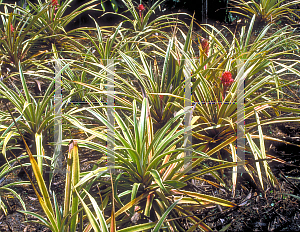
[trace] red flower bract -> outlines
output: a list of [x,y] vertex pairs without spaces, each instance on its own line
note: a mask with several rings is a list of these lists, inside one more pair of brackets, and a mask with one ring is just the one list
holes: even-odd
[[10,26],[11,32],[14,32],[14,28],[12,24]]
[[208,55],[209,45],[209,41],[207,39],[203,38],[202,40],[201,38],[201,43],[200,41],[202,49],[205,53],[207,55]]
[[145,7],[141,4],[139,4],[138,9],[140,11],[146,10],[145,9]]
[[53,6],[57,6],[58,4],[58,0],[51,0],[52,7]]
[[220,79],[221,79],[221,83],[225,86],[228,86],[230,85],[235,81],[232,79],[232,75],[229,71],[225,71],[222,75]]

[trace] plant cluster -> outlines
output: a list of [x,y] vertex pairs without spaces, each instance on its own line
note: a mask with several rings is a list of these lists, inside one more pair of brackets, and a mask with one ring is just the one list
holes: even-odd
[[[234,196],[242,175],[248,175],[262,192],[267,187],[278,188],[278,183],[268,163],[280,160],[268,154],[264,140],[280,140],[264,135],[263,128],[267,125],[300,120],[298,103],[285,100],[285,88],[298,83],[298,79],[290,81],[289,76],[299,77],[298,54],[300,38],[289,25],[274,31],[274,24],[267,24],[257,35],[252,34],[257,17],[252,15],[248,26],[235,33],[227,28],[220,30],[211,25],[200,25],[201,33],[193,31],[194,18],[188,26],[178,17],[185,14],[164,15],[152,18],[163,1],[157,1],[150,7],[123,0],[131,16],[120,15],[124,20],[112,28],[100,27],[94,18],[95,27],[65,31],[65,27],[77,16],[85,11],[94,9],[96,0],[92,0],[66,16],[65,12],[72,0],[61,2],[54,0],[44,2],[39,0],[37,5],[29,2],[29,7],[25,9],[13,4],[2,4],[5,10],[1,14],[0,68],[1,72],[0,91],[1,104],[0,113],[0,145],[5,163],[1,168],[0,178],[20,168],[33,171],[33,176],[28,175],[30,182],[17,182],[4,185],[0,182],[0,191],[9,191],[21,201],[24,208],[23,213],[35,217],[37,221],[53,231],[213,231],[201,217],[201,210],[213,207],[243,207],[242,203],[235,202],[199,192],[195,180],[229,192]],[[45,215],[29,212],[13,186],[31,184]],[[52,188],[53,173],[64,177],[64,197],[61,203]],[[81,148],[97,154],[98,158],[90,162],[90,169],[82,171]],[[48,145],[68,147],[67,157],[63,159]],[[56,169],[63,160],[66,172],[59,173]],[[61,132],[62,139],[58,144],[51,141]],[[5,213],[5,205],[1,200],[0,205]],[[36,91],[31,91],[30,85],[36,87]],[[98,195],[91,190],[98,188]],[[57,125],[60,132],[53,130]],[[62,97],[58,92],[61,87]],[[45,171],[52,173],[46,176]]]
[[248,1],[240,0],[233,0],[229,1],[234,5],[235,10],[232,10],[232,13],[236,13],[247,18],[251,18],[254,14],[256,16],[258,24],[273,23],[280,23],[283,21],[292,22],[296,23],[299,19],[298,9],[297,6],[300,2],[299,0],[289,1],[291,0],[252,0]]

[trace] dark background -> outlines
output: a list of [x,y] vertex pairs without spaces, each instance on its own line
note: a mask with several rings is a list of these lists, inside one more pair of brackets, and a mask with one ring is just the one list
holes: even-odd
[[[204,23],[202,19],[202,11],[205,12],[202,8],[203,2],[201,2],[206,0],[167,0],[162,4],[162,8],[166,10],[163,12],[156,12],[156,15],[179,12],[185,12],[191,15],[195,14],[195,19],[200,23]],[[208,22],[215,21],[231,23],[231,17],[229,17],[228,8],[228,0],[207,0],[207,18]],[[100,12],[87,12],[82,15],[76,20],[76,25],[79,25],[81,22],[81,26],[91,26],[90,23],[92,23],[88,15],[90,15],[97,18],[103,14]],[[100,25],[105,26],[109,26],[114,25],[122,19],[114,15],[106,15],[103,17],[101,17],[101,20],[97,20]],[[123,5],[121,0],[115,0],[118,5],[118,13],[125,13],[126,9]],[[88,1],[86,0],[74,0],[71,8],[74,9],[78,6]],[[109,0],[104,3],[106,12],[114,12],[114,11]],[[146,8],[148,8],[156,2],[155,0],[145,0],[141,2]],[[137,6],[141,1],[133,1],[133,4]],[[96,8],[102,9],[100,5]]]
[[[207,21],[211,23],[212,22],[216,21],[228,23],[231,23],[232,19],[231,15],[228,12],[228,0],[167,0],[161,5],[164,10],[163,12],[156,12],[155,18],[156,17],[163,14],[181,12],[189,13],[191,15],[195,14],[195,18],[198,23],[206,23],[201,19],[203,19],[202,12],[205,12],[205,9],[202,10],[203,2],[207,2]],[[85,12],[79,16],[68,26],[67,30],[73,29],[82,26],[95,26],[90,16],[96,19],[100,26],[110,26],[114,25],[122,20],[122,18],[115,15],[106,15],[103,17],[101,17],[104,13],[100,4],[102,0],[98,0],[99,5],[95,8],[100,11],[91,11]],[[74,10],[79,6],[83,4],[88,2],[90,0],[73,0],[70,7],[68,8],[66,13],[70,13]],[[146,7],[146,10],[157,1],[155,0],[145,0],[141,1],[139,0],[135,1],[133,0],[133,4],[136,6],[141,3]],[[115,0],[118,6],[118,12],[129,16],[128,11],[126,14],[126,7],[123,5],[121,0]],[[110,0],[103,0],[106,12],[114,12]],[[3,0],[3,2],[8,3],[13,3],[17,2],[18,5],[23,6],[29,0]],[[31,2],[36,3],[38,2],[35,0],[31,0]],[[186,17],[182,20],[189,21]],[[60,4],[65,0],[59,0]],[[3,10],[1,6],[1,12]]]

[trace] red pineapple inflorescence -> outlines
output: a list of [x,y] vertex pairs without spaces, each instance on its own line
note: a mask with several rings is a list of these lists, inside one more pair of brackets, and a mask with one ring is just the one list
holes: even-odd
[[58,5],[58,0],[51,0],[52,7],[53,6],[58,6],[59,4]]
[[140,3],[138,7],[139,13],[140,18],[142,18],[142,11],[146,10],[145,9],[145,7],[141,4]]
[[[232,78],[232,74],[228,71],[225,71],[220,78],[221,80],[221,82],[223,86],[222,99],[224,100],[226,96],[226,93],[227,87],[231,85],[234,81]],[[220,104],[219,105],[220,107]]]
[[145,10],[144,6],[141,4],[140,3],[138,7],[139,11],[141,11]]
[[201,43],[200,41],[202,49],[206,55],[208,55],[209,47],[209,41],[207,39],[203,38],[202,40],[201,38]]
[[[51,6],[54,7],[55,7],[54,10],[54,12],[58,9],[59,3],[58,5],[58,0],[51,0]],[[55,19],[56,18],[53,18],[53,22]],[[54,15],[55,17],[56,13],[54,13]]]
[[228,71],[225,71],[220,78],[221,80],[221,84],[222,82],[223,86],[227,86],[226,87],[232,84],[234,81],[232,78],[232,74]]

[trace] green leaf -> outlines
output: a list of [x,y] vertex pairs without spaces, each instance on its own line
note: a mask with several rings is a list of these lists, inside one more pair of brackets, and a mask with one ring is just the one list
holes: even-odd
[[[98,224],[97,220],[90,210],[86,204],[80,196],[76,189],[75,190],[76,195],[77,193],[78,198],[80,201],[85,211],[89,221],[90,222],[92,226],[95,231],[96,232],[108,232],[107,226],[105,222],[104,220],[104,224],[105,223],[104,228],[101,229],[99,224]],[[97,208],[96,209],[94,208],[96,211],[100,210],[98,206],[96,205],[97,206],[92,205]],[[98,219],[101,220],[102,217]],[[87,191],[86,193],[88,194]],[[90,200],[92,199],[91,197]],[[101,221],[100,223],[102,223]],[[100,213],[101,215],[101,212]],[[103,229],[105,230],[102,230]]]
[[[286,195],[296,198],[298,200],[300,200],[300,196],[299,196],[292,194],[285,193],[281,193],[282,195]],[[280,193],[279,192],[279,194],[280,194]]]
[[103,1],[104,0],[101,0],[101,5],[103,10],[106,11]]
[[134,226],[129,227],[119,230],[116,231],[118,232],[133,232],[146,231],[151,229],[157,224],[154,222],[150,223],[139,224]]
[[110,0],[111,2],[111,4],[115,12],[118,12],[118,5],[116,1],[114,0]]
[[42,134],[40,134],[36,133],[35,136],[36,145],[37,153],[37,160],[39,168],[41,173],[43,172],[43,153],[42,138]]
[[208,202],[209,202],[220,205],[228,207],[233,207],[237,206],[236,204],[226,200],[220,198],[214,197],[207,195],[193,192],[189,191],[177,190],[172,190],[170,191],[176,194],[184,194],[190,196],[194,198]]
[[160,175],[157,170],[152,169],[150,172],[150,173],[153,177],[155,181],[163,191],[168,192],[164,185],[160,176]]
[[174,188],[179,189],[184,187],[188,185],[187,184],[183,182],[176,180],[167,180],[163,182],[165,185],[168,185]]
[[159,232],[160,228],[162,225],[167,216],[176,205],[181,199],[180,199],[176,201],[164,212],[164,213],[158,222],[153,230],[153,232]]

